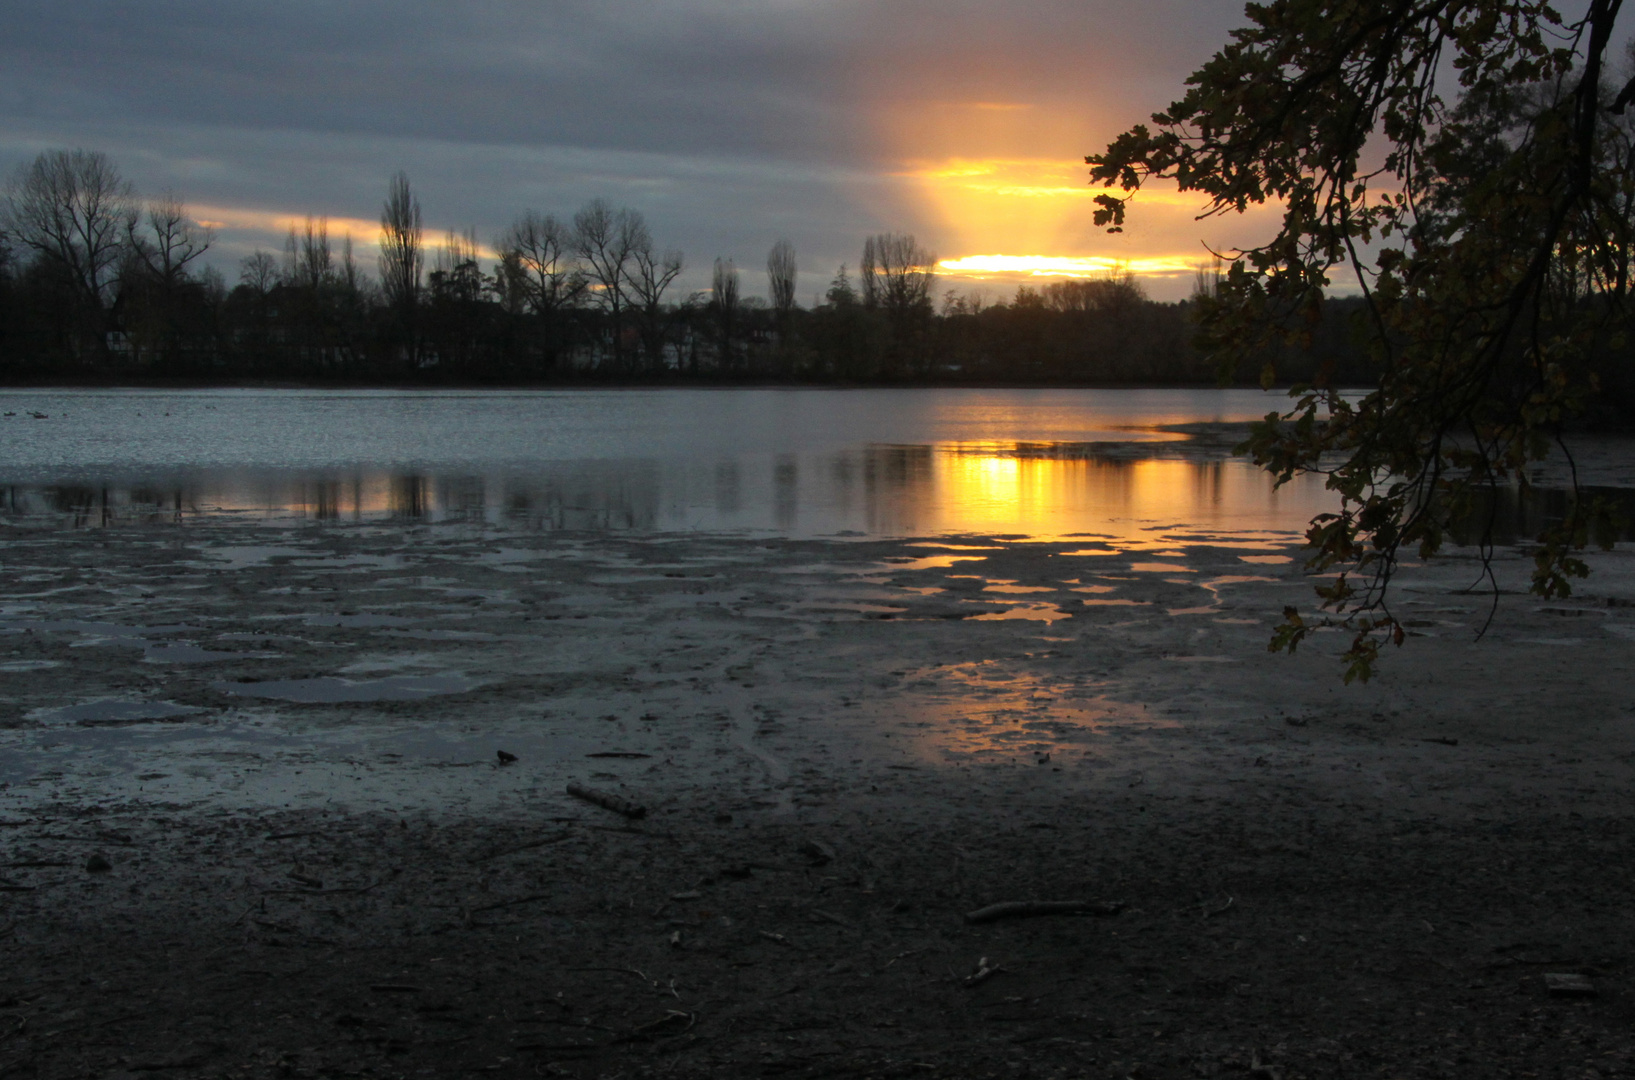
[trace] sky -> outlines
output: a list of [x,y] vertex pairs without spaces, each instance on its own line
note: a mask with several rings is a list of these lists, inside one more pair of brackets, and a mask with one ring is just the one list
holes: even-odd
[[[1005,300],[1037,259],[1076,274],[1117,263],[1141,274],[1156,299],[1184,297],[1208,250],[1262,241],[1275,231],[1275,210],[1198,222],[1199,198],[1156,191],[1140,195],[1123,235],[1096,228],[1084,157],[1181,95],[1184,81],[1242,21],[1242,0],[517,0],[458,5],[420,0],[321,2],[11,0],[0,48],[0,168],[8,173],[46,148],[79,147],[107,152],[145,196],[172,191],[219,234],[211,259],[233,283],[240,260],[258,247],[279,250],[286,228],[308,215],[329,218],[331,235],[351,234],[365,266],[372,266],[381,204],[390,175],[404,169],[422,202],[428,231],[473,230],[485,245],[527,208],[566,219],[595,196],[643,213],[660,247],[685,253],[681,290],[707,289],[713,259],[730,257],[742,271],[745,294],[765,294],[765,254],[782,237],[797,248],[799,302],[812,304],[843,262],[854,267],[868,234],[908,232],[947,263],[938,287]],[[977,256],[1008,256],[1010,273],[960,270]]]

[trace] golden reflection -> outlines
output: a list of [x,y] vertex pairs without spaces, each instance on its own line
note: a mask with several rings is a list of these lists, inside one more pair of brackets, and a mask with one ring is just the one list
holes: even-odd
[[918,669],[907,675],[921,690],[898,725],[912,732],[911,750],[927,763],[940,763],[952,758],[1003,760],[1022,753],[1062,766],[1092,764],[1108,730],[1143,731],[1178,728],[1178,721],[1156,716],[1138,704],[1111,699],[1081,678],[1040,671],[1027,664],[984,660]]
[[[331,521],[458,520],[536,529],[758,529],[828,535],[844,530],[896,536],[981,535],[1082,545],[1058,556],[1068,561],[1140,553],[1151,559],[1173,552],[1178,537],[1242,548],[1250,563],[1277,559],[1253,553],[1302,530],[1312,516],[1333,506],[1319,478],[1304,478],[1275,491],[1266,475],[1244,461],[1203,462],[1178,458],[1135,459],[1089,444],[983,442],[926,446],[868,446],[799,464],[802,484],[793,483],[794,461],[739,462],[713,470],[665,470],[649,464],[567,463],[526,475],[413,474],[371,469],[307,475],[204,472],[173,489],[78,486],[13,487],[0,504],[4,517],[65,516],[76,522],[194,518]],[[936,544],[920,561],[929,568],[979,557],[980,550]]]
[[1274,491],[1264,473],[1242,461],[1200,462],[1178,459],[1117,460],[1075,455],[1046,456],[1027,446],[1022,454],[995,446],[954,445],[942,448],[930,461],[930,483],[891,492],[893,505],[873,508],[877,522],[895,512],[900,522],[928,531],[1005,535],[1059,536],[1092,527],[1116,548],[1150,547],[1155,530],[1263,528],[1268,521],[1288,518],[1291,508],[1301,521],[1326,508],[1330,500],[1318,484],[1296,484]]

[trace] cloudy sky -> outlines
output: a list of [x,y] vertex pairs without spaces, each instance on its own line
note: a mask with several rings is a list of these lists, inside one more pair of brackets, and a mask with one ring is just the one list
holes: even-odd
[[[712,259],[730,256],[745,272],[746,292],[763,292],[765,252],[781,236],[798,249],[801,302],[808,302],[874,231],[910,232],[946,260],[988,255],[1118,260],[1148,273],[1155,296],[1184,295],[1205,248],[1264,238],[1270,216],[1196,222],[1197,200],[1145,195],[1126,234],[1112,237],[1094,227],[1083,156],[1177,97],[1186,74],[1207,58],[1241,19],[1241,0],[533,0],[456,5],[415,0],[327,2],[12,0],[0,49],[0,166],[8,171],[47,147],[83,147],[107,151],[145,194],[172,189],[220,232],[215,261],[234,281],[238,260],[258,246],[277,248],[290,222],[318,214],[371,252],[388,176],[406,169],[433,229],[474,229],[485,242],[528,207],[566,217],[593,196],[642,211],[660,244],[686,252],[685,288],[705,288]],[[1015,282],[950,274],[947,284],[997,297]]]

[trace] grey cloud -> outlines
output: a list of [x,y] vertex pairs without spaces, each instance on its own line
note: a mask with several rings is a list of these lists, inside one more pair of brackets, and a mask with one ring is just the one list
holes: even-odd
[[768,153],[805,160],[845,155],[856,142],[857,121],[879,98],[941,93],[1122,100],[1156,66],[1168,83],[1219,39],[1236,4],[1153,0],[1134,13],[1125,5],[1045,0],[1024,5],[983,0],[753,4],[699,0],[526,3],[509,0],[466,6],[412,2],[250,4],[185,2],[117,6],[71,0],[65,3],[15,5],[0,54],[8,82],[31,101],[37,116],[61,119],[91,108],[138,120],[670,152]]
[[49,144],[106,149],[149,192],[172,187],[194,202],[373,219],[389,172],[407,167],[434,223],[492,234],[525,206],[566,214],[593,194],[638,206],[649,216],[662,243],[682,245],[696,267],[720,253],[757,267],[772,239],[788,234],[802,252],[803,292],[854,253],[864,231],[916,224],[885,192],[882,167],[892,157],[872,119],[883,106],[955,100],[1021,101],[1103,118],[1106,132],[1086,122],[1087,142],[1165,105],[1240,16],[1239,0],[1147,0],[1139,5],[1090,0],[503,0],[459,6],[422,0],[254,4],[236,0],[169,0],[123,5],[80,0],[10,3],[0,50],[0,166],[8,168]]

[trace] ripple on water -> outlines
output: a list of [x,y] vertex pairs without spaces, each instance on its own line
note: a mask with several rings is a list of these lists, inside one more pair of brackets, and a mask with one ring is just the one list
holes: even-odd
[[412,618],[385,614],[362,613],[364,614],[316,615],[305,616],[305,625],[321,627],[335,627],[361,629],[412,626],[421,621]]
[[69,706],[36,710],[29,715],[30,719],[51,723],[70,723],[82,726],[118,726],[153,721],[174,721],[205,712],[203,708],[162,701],[128,701],[112,699],[100,699]]
[[324,677],[246,682],[219,681],[211,684],[213,689],[234,695],[302,703],[326,704],[333,703],[397,701],[416,701],[439,695],[463,693],[481,685],[480,681],[458,674],[419,676],[390,676],[376,679],[354,680],[335,677]]
[[[161,664],[180,664],[207,663],[246,658],[246,654],[220,650],[211,650],[189,643],[163,643],[148,645],[145,650],[143,662]],[[251,654],[262,658],[268,654]]]

